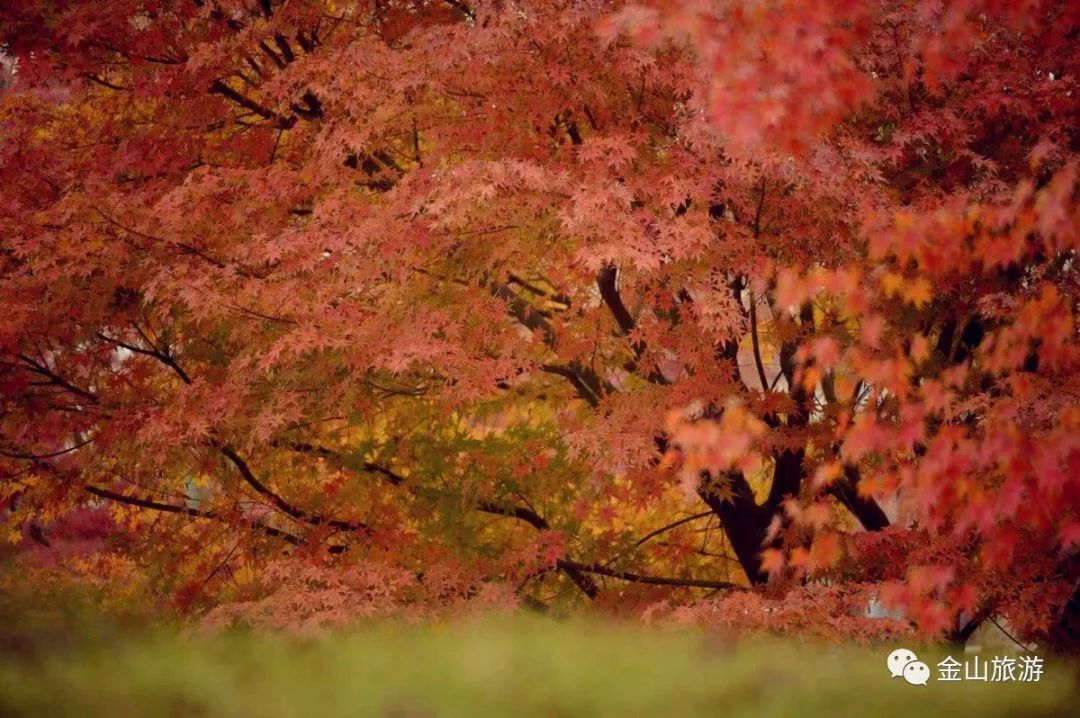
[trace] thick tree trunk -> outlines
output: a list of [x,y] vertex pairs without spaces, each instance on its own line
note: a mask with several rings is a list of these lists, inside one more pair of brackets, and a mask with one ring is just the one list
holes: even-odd
[[733,473],[730,477],[732,481],[732,496],[728,498],[718,493],[709,481],[703,481],[698,493],[710,508],[718,515],[723,529],[742,568],[751,584],[764,584],[769,576],[762,570],[760,556],[772,515],[754,502],[751,488],[742,475]]
[[858,491],[858,485],[861,479],[860,473],[857,468],[849,466],[845,468],[845,480],[840,482],[833,486],[832,493],[859,521],[863,528],[869,531],[875,531],[883,529],[889,526],[891,522],[885,513],[874,499],[860,495]]

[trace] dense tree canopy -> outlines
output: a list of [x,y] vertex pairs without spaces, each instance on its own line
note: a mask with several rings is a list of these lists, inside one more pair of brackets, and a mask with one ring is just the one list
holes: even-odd
[[[186,610],[217,606],[218,617],[270,615],[272,621],[349,617],[391,606],[452,607],[467,601],[598,604],[628,613],[691,605],[698,615],[754,628],[859,635],[909,630],[961,639],[989,616],[1006,617],[1024,638],[1075,641],[1080,571],[1080,387],[1076,344],[1080,5],[1046,0],[710,1],[625,3],[596,0],[8,0],[0,11],[0,42],[12,68],[0,98],[0,388],[0,492],[7,534],[89,580],[137,586]],[[863,618],[869,600],[902,609],[903,621]],[[91,554],[57,536],[103,536]]]

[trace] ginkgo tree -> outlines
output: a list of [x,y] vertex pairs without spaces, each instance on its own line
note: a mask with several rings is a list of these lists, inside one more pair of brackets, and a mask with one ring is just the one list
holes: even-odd
[[[415,588],[434,606],[500,586],[530,605],[593,599],[623,612],[693,602],[717,621],[799,631],[822,614],[835,634],[866,635],[914,627],[961,640],[989,617],[1005,616],[1023,636],[1070,645],[1080,610],[1080,450],[1077,369],[1077,7],[1057,2],[600,2],[229,0],[11,2],[0,10],[4,53],[15,61],[14,83],[0,96],[4,315],[0,322],[3,496],[14,537],[88,507],[109,506],[113,521],[107,552],[168,563],[158,579],[188,607],[250,598],[259,574],[303,577],[313,564],[336,614],[362,613],[366,600],[344,599],[341,575],[384,576],[391,604]],[[863,619],[868,600],[904,608],[905,622]]]

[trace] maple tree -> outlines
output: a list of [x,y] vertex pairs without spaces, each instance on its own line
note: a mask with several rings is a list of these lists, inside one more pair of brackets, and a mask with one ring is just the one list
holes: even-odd
[[[258,613],[283,604],[259,578],[297,594],[317,583],[333,618],[415,600],[446,606],[481,594],[542,605],[573,591],[615,610],[652,612],[674,604],[759,630],[804,630],[831,616],[828,632],[861,637],[911,629],[961,640],[990,616],[1006,617],[1021,635],[1070,647],[1080,635],[1080,417],[1077,339],[1077,5],[1039,0],[935,2],[590,2],[235,0],[11,1],[0,10],[1,44],[15,68],[0,98],[3,306],[0,322],[0,490],[10,535],[39,541],[89,506],[107,514],[104,549],[85,571],[145,576],[185,608],[254,600]],[[904,609],[905,622],[864,618],[869,599]],[[348,599],[350,575],[368,587]],[[379,576],[391,587],[367,599]]]

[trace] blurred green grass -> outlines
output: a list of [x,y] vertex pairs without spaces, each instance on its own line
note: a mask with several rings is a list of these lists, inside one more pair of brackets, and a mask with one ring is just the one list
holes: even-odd
[[[116,627],[50,631],[40,626],[6,627],[0,647],[0,716],[235,716],[239,717],[380,716],[401,718],[514,716],[529,717],[619,716],[843,717],[1080,716],[1075,672],[1064,663],[1047,658],[1047,673],[1038,684],[936,683],[917,687],[889,677],[883,660],[892,646],[875,649],[838,649],[782,641],[740,642],[691,630],[665,630],[608,622],[515,617],[483,621],[415,626],[377,624],[318,639],[242,634],[182,638],[176,631]],[[919,651],[922,659],[932,665],[929,651]]]

